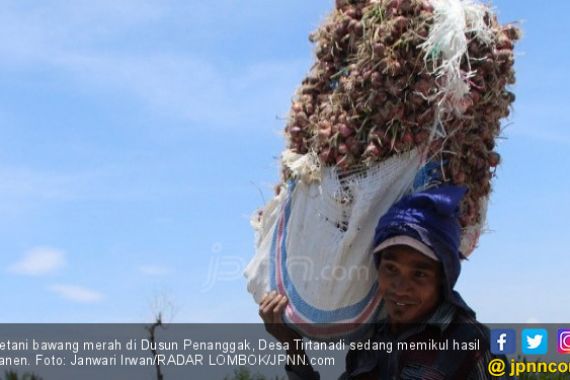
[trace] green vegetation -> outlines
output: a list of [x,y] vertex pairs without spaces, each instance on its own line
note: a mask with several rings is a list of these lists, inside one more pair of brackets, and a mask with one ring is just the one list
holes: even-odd
[[[570,379],[570,373],[521,373],[517,379],[518,380],[566,380]],[[523,358],[520,356],[517,357],[517,362],[529,363],[540,363],[540,360],[529,361],[526,357]]]
[[26,373],[20,376],[14,371],[6,371],[4,375],[4,380],[42,380],[42,378],[34,374],[32,374]]
[[280,378],[280,377],[269,378],[261,374],[257,373],[252,374],[248,368],[244,367],[240,367],[235,369],[234,370],[233,375],[224,377],[224,380],[285,380],[285,377]]
[[519,376],[518,380],[565,380],[570,379],[570,374],[566,373],[558,373],[552,374],[542,373],[538,374],[530,373],[524,373]]

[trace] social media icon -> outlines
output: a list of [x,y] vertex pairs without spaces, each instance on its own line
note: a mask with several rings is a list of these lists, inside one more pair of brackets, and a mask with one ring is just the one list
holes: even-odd
[[522,354],[546,354],[548,350],[548,332],[544,329],[522,329]]
[[570,354],[570,329],[559,329],[558,332],[558,343],[557,347],[558,349],[558,353],[563,354]]
[[510,329],[492,329],[491,334],[490,349],[493,354],[511,354],[516,352],[516,334],[514,330]]

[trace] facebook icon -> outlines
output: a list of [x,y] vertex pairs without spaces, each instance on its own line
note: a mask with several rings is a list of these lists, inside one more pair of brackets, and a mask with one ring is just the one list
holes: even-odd
[[490,349],[493,354],[511,354],[516,352],[516,334],[514,330],[510,329],[492,329],[491,332]]

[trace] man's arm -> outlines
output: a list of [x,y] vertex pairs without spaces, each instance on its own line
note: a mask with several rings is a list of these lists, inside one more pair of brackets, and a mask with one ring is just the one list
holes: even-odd
[[[288,301],[286,297],[274,292],[264,295],[259,307],[259,314],[264,322],[266,331],[280,342],[288,344],[287,356],[298,355],[305,358],[304,362],[309,363],[306,353],[300,346],[295,344],[295,339],[302,339],[302,336],[284,324],[282,316]],[[285,369],[289,380],[320,380],[320,374],[309,364],[305,365],[286,365]],[[363,373],[359,373],[363,371],[356,371],[358,375],[350,376],[347,371],[341,375],[339,380],[359,380],[378,379],[378,374],[374,371]],[[362,364],[357,361],[351,362],[351,365],[357,367]],[[351,357],[348,353],[347,360]],[[351,359],[357,359],[353,355]],[[353,351],[352,355],[358,354]]]
[[[295,343],[295,339],[302,339],[302,336],[284,324],[282,317],[288,301],[286,297],[275,292],[272,292],[265,295],[260,303],[259,310],[259,314],[263,321],[267,332],[280,342],[288,345],[287,355],[292,356],[306,357],[305,362],[309,362],[304,349],[298,349]],[[286,365],[285,369],[290,380],[320,380],[320,375],[309,365],[298,365],[292,366]]]

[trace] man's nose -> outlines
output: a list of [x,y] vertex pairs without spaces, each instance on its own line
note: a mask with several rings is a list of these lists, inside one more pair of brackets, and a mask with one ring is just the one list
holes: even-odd
[[392,289],[395,294],[400,295],[404,295],[409,292],[412,288],[412,283],[409,279],[404,276],[398,276],[392,280]]

